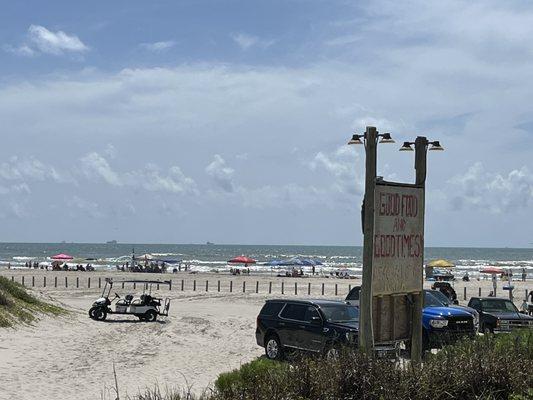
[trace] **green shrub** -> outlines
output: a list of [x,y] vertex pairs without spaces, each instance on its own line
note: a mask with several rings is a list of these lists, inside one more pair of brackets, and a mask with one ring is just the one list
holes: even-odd
[[263,358],[259,358],[243,365],[240,368],[227,373],[221,373],[215,382],[215,387],[220,394],[231,397],[232,394],[249,391],[260,390],[260,386],[282,372],[287,368],[286,364],[281,363]]
[[61,308],[44,302],[29,294],[23,286],[4,277],[0,277],[0,327],[7,327],[12,326],[14,322],[19,321],[28,323],[34,320],[36,312],[53,314],[56,315],[66,312]]

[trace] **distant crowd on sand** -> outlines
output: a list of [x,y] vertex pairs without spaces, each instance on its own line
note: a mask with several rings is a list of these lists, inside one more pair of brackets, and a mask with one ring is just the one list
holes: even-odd
[[[169,266],[166,262],[162,261],[157,261],[157,262],[145,260],[143,263],[135,264],[131,264],[127,262],[121,265],[117,265],[116,268],[118,271],[127,272],[133,272],[156,273],[168,273]],[[182,263],[177,264],[179,265],[173,267],[172,272],[175,273],[183,271],[190,271],[190,263],[185,263],[182,267]]]
[[[81,265],[83,264],[78,264],[70,266],[68,264],[57,261],[52,261],[51,265],[45,264],[41,264],[38,262],[30,262],[25,262],[25,268],[32,269],[37,269],[59,271],[93,271],[96,269],[91,264]],[[8,269],[11,269],[11,263],[8,263]]]

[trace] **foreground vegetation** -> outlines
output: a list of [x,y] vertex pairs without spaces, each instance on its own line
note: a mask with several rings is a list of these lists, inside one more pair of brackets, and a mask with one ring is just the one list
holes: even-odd
[[[316,357],[303,357],[292,363],[281,363],[260,359],[244,365],[239,369],[219,376],[212,391],[201,396],[197,399],[221,400],[238,399],[246,400],[307,399],[392,399],[399,400],[460,399],[493,400],[500,399],[523,400],[533,398],[533,331],[525,331],[506,335],[495,336],[491,335],[480,336],[473,340],[465,340],[431,355],[420,365],[399,364],[384,360],[373,360],[357,352],[346,352],[337,359],[331,361]],[[138,395],[136,400],[178,400],[195,398],[190,393],[167,390],[162,391],[156,387]]]
[[35,320],[39,313],[43,313],[57,315],[65,313],[64,309],[44,302],[29,294],[23,286],[4,277],[0,277],[0,327],[9,327],[19,322],[26,323],[30,323]]

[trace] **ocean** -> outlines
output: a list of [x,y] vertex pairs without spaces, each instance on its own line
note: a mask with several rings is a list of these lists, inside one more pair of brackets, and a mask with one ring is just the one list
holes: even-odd
[[[113,269],[131,260],[132,249],[138,257],[148,253],[157,259],[180,260],[188,265],[191,271],[203,272],[226,271],[235,266],[228,265],[227,261],[236,256],[245,255],[258,261],[258,264],[250,266],[251,271],[263,272],[272,270],[259,264],[272,260],[296,257],[311,258],[319,261],[324,265],[315,267],[324,274],[346,267],[352,274],[360,275],[362,266],[362,246],[291,246],[269,245],[213,245],[181,244],[128,244],[50,243],[0,243],[0,269],[9,265],[13,268],[23,267],[28,261],[51,264],[50,257],[61,252],[75,257],[74,263],[90,263],[100,269]],[[425,249],[425,261],[443,258],[456,262],[456,273],[475,272],[486,266],[496,266],[512,268],[517,273],[526,267],[529,277],[533,277],[533,248],[456,248],[430,247]],[[83,261],[88,258],[95,261]]]

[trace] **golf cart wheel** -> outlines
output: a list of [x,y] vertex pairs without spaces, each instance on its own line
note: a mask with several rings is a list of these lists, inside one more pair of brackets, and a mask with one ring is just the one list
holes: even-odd
[[157,313],[151,309],[144,314],[143,319],[148,322],[155,322],[157,319]]
[[107,315],[107,313],[105,309],[99,307],[95,309],[93,313],[94,317],[95,320],[99,321],[103,321],[106,319]]
[[268,359],[273,360],[279,360],[283,358],[283,350],[279,338],[275,335],[269,335],[265,341],[265,354]]
[[91,307],[88,313],[90,318],[93,319],[95,319],[95,314],[94,316],[95,310],[99,307]]

